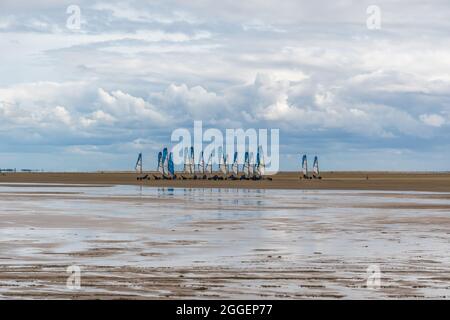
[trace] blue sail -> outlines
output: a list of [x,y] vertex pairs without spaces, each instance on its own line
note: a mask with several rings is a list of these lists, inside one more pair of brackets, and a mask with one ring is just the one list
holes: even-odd
[[135,166],[135,170],[138,171],[139,169],[139,173],[142,173],[142,153],[139,153],[137,161]]
[[302,170],[304,175],[306,176],[308,174],[307,163],[307,156],[305,155],[303,155],[302,160]]
[[169,153],[168,166],[168,171],[171,176],[174,176],[174,168],[173,157],[173,153],[171,152]]
[[157,170],[162,173],[163,173],[162,170],[163,166],[162,165],[162,152],[159,152],[158,155],[158,165]]

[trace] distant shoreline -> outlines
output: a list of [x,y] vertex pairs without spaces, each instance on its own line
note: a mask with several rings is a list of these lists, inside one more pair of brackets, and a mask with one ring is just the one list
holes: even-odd
[[[67,184],[77,184],[140,185],[155,187],[196,188],[232,188],[255,189],[287,189],[310,190],[372,190],[450,192],[450,173],[422,172],[369,172],[357,171],[353,172],[335,171],[321,173],[323,180],[300,180],[300,172],[281,172],[271,176],[273,180],[253,181],[239,180],[235,181],[229,180],[220,181],[202,180],[152,180],[138,181],[136,172],[105,172],[67,172],[63,173],[33,172],[18,172],[14,173],[6,172],[0,173],[0,183],[28,183],[35,184],[44,183]],[[146,172],[150,177],[157,172]]]

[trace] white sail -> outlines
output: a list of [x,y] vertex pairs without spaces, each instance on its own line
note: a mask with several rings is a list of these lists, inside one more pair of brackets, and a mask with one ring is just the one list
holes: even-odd
[[220,163],[219,168],[221,172],[225,175],[229,174],[228,173],[228,163],[227,165],[228,159],[227,161],[228,157],[228,156],[224,154],[222,158],[222,161]]
[[306,176],[308,175],[307,162],[307,156],[305,155],[303,155],[302,162],[302,167],[303,175]]
[[189,149],[186,147],[184,150],[184,173],[189,174],[190,172],[190,162],[189,153]]
[[237,177],[238,173],[238,154],[239,153],[235,152],[232,167],[233,174]]
[[250,173],[250,169],[249,166],[250,168],[249,159],[249,153],[247,152],[246,151],[245,156],[243,168],[243,172],[246,177],[249,177]]
[[319,171],[318,158],[319,157],[315,156],[313,166],[313,173],[315,176],[319,176]]
[[135,167],[135,171],[140,174],[142,174],[143,170],[142,157],[142,153],[139,153],[137,161]]
[[162,152],[159,152],[158,155],[158,171],[162,174],[164,173],[163,168],[163,163]]
[[191,145],[190,154],[190,161],[189,170],[190,174],[194,174],[195,172],[195,166],[194,153],[194,149]]
[[[164,147],[163,156],[164,159],[163,164],[163,173],[164,175],[168,175],[169,173],[169,167],[168,169],[169,161],[169,154],[166,147],[165,149]],[[164,156],[165,154],[165,158]]]
[[213,172],[212,155],[212,153],[209,157],[208,162],[206,166],[206,172],[212,174]]
[[250,153],[249,156],[248,173],[249,178],[250,177],[254,175],[255,167],[253,161],[253,153]]
[[198,169],[201,174],[205,174],[205,164],[203,151],[201,151],[200,156],[198,167]]
[[264,155],[262,146],[259,147],[258,155],[259,154],[258,173],[261,177],[262,176],[265,174],[265,166]]

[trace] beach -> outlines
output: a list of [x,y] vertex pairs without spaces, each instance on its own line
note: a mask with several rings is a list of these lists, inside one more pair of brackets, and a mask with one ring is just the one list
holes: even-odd
[[[253,189],[291,189],[330,190],[381,190],[450,192],[450,173],[373,172],[322,172],[322,180],[308,180],[300,179],[300,172],[283,172],[270,176],[272,180],[253,181],[241,180],[180,180],[153,180],[153,175],[160,175],[155,172],[144,172],[142,176],[148,175],[151,180],[137,181],[139,175],[134,172],[101,172],[79,173],[19,173],[0,173],[0,183],[49,183],[66,185],[67,184],[89,184],[100,185],[105,184],[112,185],[116,184],[125,185],[142,185],[153,187],[198,188],[230,188]],[[176,173],[181,178],[181,173]]]
[[[182,298],[261,299],[450,299],[450,267],[449,244],[450,234],[450,194],[447,188],[449,174],[424,174],[324,173],[322,181],[300,181],[294,174],[276,175],[272,181],[136,181],[136,174],[126,173],[59,174],[35,173],[1,175],[0,189],[0,299],[178,299]],[[80,288],[67,287],[69,276],[66,268],[76,265],[80,270]],[[369,285],[370,269],[380,271],[380,285],[374,288]],[[227,183],[241,185],[232,189]],[[263,187],[273,182],[271,190]]]

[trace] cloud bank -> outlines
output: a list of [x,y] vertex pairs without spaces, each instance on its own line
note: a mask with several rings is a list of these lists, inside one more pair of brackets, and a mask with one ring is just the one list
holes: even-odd
[[205,126],[224,128],[280,128],[282,169],[294,170],[299,168],[299,154],[319,154],[324,169],[450,170],[447,158],[450,154],[450,51],[448,47],[450,10],[444,0],[426,2],[378,1],[382,12],[381,30],[366,29],[366,7],[373,3],[342,1],[331,4],[321,1],[313,4],[299,1],[238,3],[229,1],[219,3],[166,1],[148,3],[144,1],[98,2],[81,1],[81,29],[71,30],[66,28],[68,2],[45,1],[31,7],[22,1],[2,1],[0,19],[0,44],[3,62],[0,68],[0,167],[35,167],[50,170],[88,170],[131,169],[137,152],[143,151],[148,169],[154,166],[156,152],[164,145],[170,145],[170,132],[179,127],[191,127],[194,120],[203,120]]

